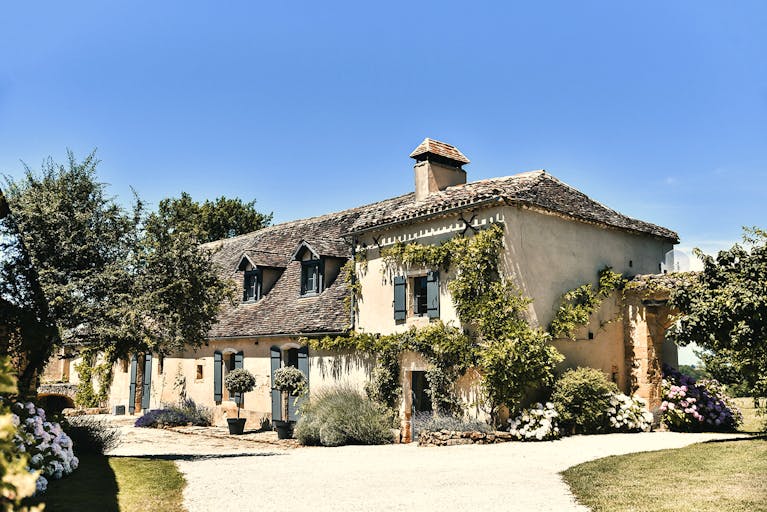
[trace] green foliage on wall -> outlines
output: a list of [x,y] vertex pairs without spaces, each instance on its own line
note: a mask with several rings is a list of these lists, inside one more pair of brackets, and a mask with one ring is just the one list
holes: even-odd
[[[113,349],[108,349],[102,353],[101,361],[96,364],[97,356],[97,350],[85,350],[81,352],[81,361],[77,364],[75,368],[78,374],[79,382],[75,396],[75,403],[80,407],[87,408],[91,408],[103,406],[107,401],[113,374]],[[94,378],[98,386],[98,391],[94,390]]]
[[343,350],[354,349],[376,354],[378,362],[368,389],[369,396],[395,407],[401,396],[399,356],[405,350],[421,354],[431,363],[427,376],[432,404],[438,412],[460,413],[461,404],[454,392],[454,382],[472,366],[479,366],[486,400],[493,416],[502,404],[516,409],[525,391],[540,385],[549,385],[554,379],[553,369],[563,358],[548,342],[551,338],[543,330],[530,328],[524,314],[531,301],[523,295],[501,271],[499,258],[503,248],[503,227],[495,224],[471,237],[456,237],[437,245],[406,244],[398,243],[381,251],[385,271],[391,272],[413,266],[454,271],[455,276],[448,285],[457,313],[468,335],[460,329],[437,322],[421,329],[412,328],[405,333],[383,336],[360,334],[311,341],[313,348]]
[[592,315],[601,305],[604,300],[614,291],[620,289],[625,285],[626,281],[620,274],[613,272],[609,266],[600,271],[598,285],[596,289],[590,284],[584,284],[563,294],[560,305],[550,325],[549,331],[554,338],[567,338],[575,340],[575,333],[578,328],[587,325]]

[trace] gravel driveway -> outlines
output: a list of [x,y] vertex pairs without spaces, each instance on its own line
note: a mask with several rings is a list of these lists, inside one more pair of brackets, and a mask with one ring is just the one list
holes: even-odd
[[679,447],[702,441],[738,436],[722,434],[681,434],[677,433],[615,434],[596,436],[575,436],[552,442],[530,443],[513,443],[426,448],[415,445],[361,446],[285,449],[267,445],[158,430],[124,427],[124,443],[112,453],[118,455],[159,455],[174,459],[188,481],[184,496],[188,512],[206,512],[218,510],[259,511],[269,510],[314,511],[460,511],[467,510],[566,511],[588,510],[576,503],[558,473],[575,464],[611,455]]

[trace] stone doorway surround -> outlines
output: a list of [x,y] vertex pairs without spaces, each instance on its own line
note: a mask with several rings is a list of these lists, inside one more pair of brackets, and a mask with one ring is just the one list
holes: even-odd
[[672,325],[679,312],[668,303],[672,290],[695,278],[696,273],[682,273],[643,275],[635,276],[626,286],[623,293],[623,313],[626,382],[628,382],[628,392],[647,400],[650,411],[659,408],[662,398],[662,363],[678,366],[677,346],[665,339],[666,330]]

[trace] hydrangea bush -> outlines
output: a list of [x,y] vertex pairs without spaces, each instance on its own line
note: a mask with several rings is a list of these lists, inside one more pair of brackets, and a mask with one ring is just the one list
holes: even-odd
[[628,396],[622,393],[616,393],[611,396],[609,400],[610,406],[607,410],[607,417],[611,430],[622,432],[638,432],[650,430],[653,420],[653,414],[648,410],[646,401],[640,398]]
[[11,420],[18,427],[18,431],[14,438],[14,443],[18,452],[27,453],[29,457],[28,468],[30,472],[40,471],[40,475],[37,480],[37,493],[43,493],[47,488],[49,479],[59,479],[73,472],[79,466],[79,461],[73,451],[73,444],[70,438],[58,423],[46,421],[45,412],[42,408],[37,407],[31,402],[24,403],[16,402],[11,407],[12,414]]
[[530,408],[523,410],[522,413],[513,419],[509,418],[510,428],[510,432],[517,440],[528,441],[538,441],[551,440],[559,438],[561,434],[558,424],[559,415],[553,403],[547,402],[546,404],[536,403]]
[[671,430],[680,431],[728,431],[735,430],[742,421],[742,415],[740,411],[729,398],[725,395],[723,386],[715,380],[702,380],[698,381],[665,364],[663,370],[664,378],[662,382],[663,394],[663,400],[660,409],[663,414],[663,421]]

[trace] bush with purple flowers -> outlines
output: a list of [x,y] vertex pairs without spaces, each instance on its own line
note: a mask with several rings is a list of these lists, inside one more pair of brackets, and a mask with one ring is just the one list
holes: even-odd
[[16,402],[11,405],[11,422],[19,428],[12,441],[19,452],[28,454],[28,471],[33,472],[40,471],[36,484],[38,493],[42,493],[46,490],[49,479],[59,479],[73,472],[79,466],[79,459],[74,455],[72,440],[63,430],[59,423],[46,421],[45,411],[31,402]]
[[723,386],[715,380],[696,380],[665,364],[663,370],[663,401],[660,408],[663,415],[663,421],[671,431],[734,431],[742,421],[742,414],[729,397],[725,395]]

